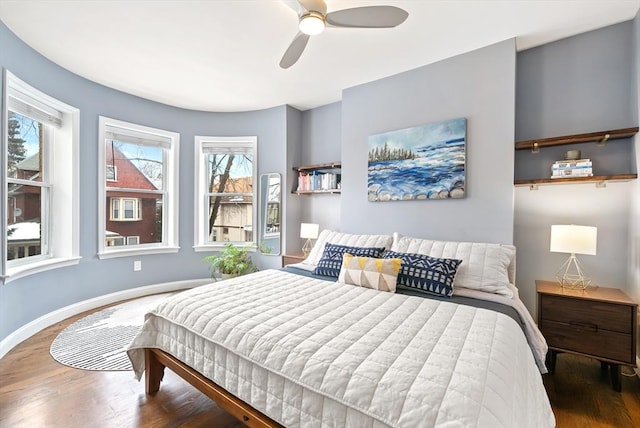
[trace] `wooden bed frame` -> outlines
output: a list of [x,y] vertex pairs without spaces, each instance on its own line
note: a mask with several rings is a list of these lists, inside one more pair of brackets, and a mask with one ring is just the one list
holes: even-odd
[[283,426],[233,395],[212,381],[166,352],[155,348],[145,348],[145,390],[148,395],[153,395],[159,390],[166,366],[186,381],[204,394],[226,411],[251,428],[282,428]]

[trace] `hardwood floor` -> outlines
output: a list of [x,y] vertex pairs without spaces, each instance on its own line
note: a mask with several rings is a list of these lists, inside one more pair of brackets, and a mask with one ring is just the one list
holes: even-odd
[[67,367],[55,361],[49,354],[49,348],[56,335],[72,322],[91,312],[70,318],[35,335],[16,347],[0,360],[0,427],[33,428],[48,427],[81,428],[170,427],[207,427],[236,428],[245,426],[168,369],[160,390],[154,397],[147,397],[144,392],[144,380],[138,382],[131,371],[86,371]]
[[[144,383],[136,381],[131,372],[98,372],[73,369],[57,363],[49,354],[50,344],[59,332],[72,322],[89,313],[84,313],[47,328],[19,345],[0,360],[0,427],[63,427],[67,428],[152,427],[205,427],[238,428],[244,426],[168,369],[158,395],[147,397],[144,392]],[[621,394],[612,390],[608,375],[602,376],[599,362],[562,353],[557,358],[556,374],[543,376],[559,428],[608,427],[640,427],[640,380],[636,377],[623,377]],[[623,373],[630,373],[630,369],[624,368]]]
[[[543,380],[556,417],[557,427],[562,428],[605,427],[619,428],[634,427],[640,427],[640,379],[636,376],[622,376],[622,392],[618,393],[611,387],[611,380],[608,372],[602,373],[600,362],[593,359],[566,354],[558,354],[556,368],[554,375],[543,375]],[[622,374],[631,374],[632,370],[627,367],[622,367]]]

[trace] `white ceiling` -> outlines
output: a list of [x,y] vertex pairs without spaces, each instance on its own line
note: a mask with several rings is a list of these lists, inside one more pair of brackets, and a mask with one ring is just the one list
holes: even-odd
[[19,37],[43,55],[72,72],[110,87],[169,105],[205,111],[247,111],[288,104],[303,110],[340,100],[342,89],[415,68],[514,37],[520,50],[634,18],[640,6],[639,0],[328,0],[328,11],[366,5],[395,5],[409,12],[408,20],[394,29],[347,29],[329,28],[311,39],[299,62],[285,71],[278,66],[282,55],[297,32],[297,16],[289,0],[210,0],[146,1],[0,0],[0,19]]

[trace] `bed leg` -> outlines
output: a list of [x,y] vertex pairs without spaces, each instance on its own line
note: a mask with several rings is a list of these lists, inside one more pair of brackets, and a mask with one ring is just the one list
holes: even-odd
[[159,389],[164,373],[165,366],[159,361],[154,352],[153,349],[145,349],[145,382],[146,394],[151,395],[155,394]]

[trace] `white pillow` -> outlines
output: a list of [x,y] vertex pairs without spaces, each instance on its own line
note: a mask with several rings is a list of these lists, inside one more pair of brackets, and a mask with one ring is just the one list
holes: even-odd
[[357,247],[383,247],[388,250],[391,246],[393,241],[393,235],[372,235],[350,234],[325,229],[321,231],[313,247],[308,256],[303,263],[309,265],[316,265],[322,256],[326,242],[327,243]]
[[390,251],[423,254],[432,257],[458,259],[462,260],[455,279],[454,287],[461,287],[513,297],[512,285],[515,281],[515,258],[516,248],[512,245],[485,243],[438,241],[409,237],[394,233],[394,240]]

